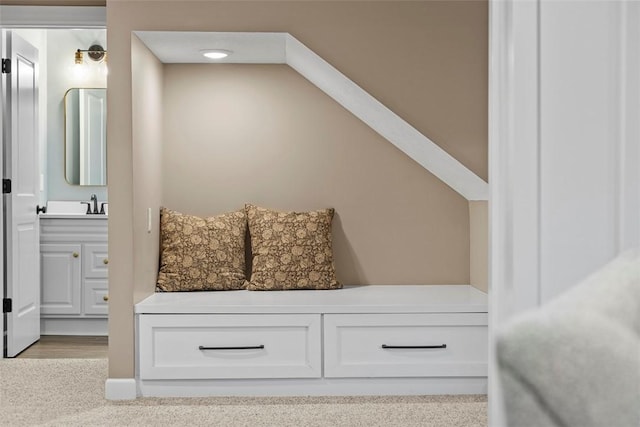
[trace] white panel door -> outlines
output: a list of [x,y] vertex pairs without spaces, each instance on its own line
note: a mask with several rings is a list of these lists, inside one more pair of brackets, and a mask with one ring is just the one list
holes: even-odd
[[12,179],[12,193],[4,195],[5,209],[5,297],[12,300],[12,309],[6,318],[6,328],[7,338],[5,352],[5,357],[13,357],[40,338],[39,233],[39,224],[36,209],[39,199],[38,110],[38,50],[15,34],[5,31],[1,37],[5,54],[11,61],[11,72],[3,75],[4,112],[7,119],[3,124],[4,178]]

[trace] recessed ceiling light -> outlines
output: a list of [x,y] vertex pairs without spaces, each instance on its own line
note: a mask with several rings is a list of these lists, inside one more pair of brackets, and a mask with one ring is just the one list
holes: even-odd
[[210,59],[220,59],[224,58],[228,56],[232,53],[232,51],[220,49],[208,49],[206,50],[202,50],[201,53],[206,57]]

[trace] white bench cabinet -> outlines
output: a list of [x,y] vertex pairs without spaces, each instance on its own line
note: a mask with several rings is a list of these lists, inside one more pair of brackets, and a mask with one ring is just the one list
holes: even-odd
[[156,293],[135,305],[137,352],[136,374],[141,396],[276,395],[369,395],[392,394],[468,394],[487,393],[488,332],[487,295],[468,285],[397,286],[356,286],[335,290],[309,291],[244,291]]

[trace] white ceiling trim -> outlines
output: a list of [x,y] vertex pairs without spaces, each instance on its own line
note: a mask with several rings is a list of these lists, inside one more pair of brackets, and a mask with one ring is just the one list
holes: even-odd
[[324,60],[292,36],[287,36],[287,64],[293,68],[378,133],[406,154],[440,179],[468,200],[488,200],[488,184],[433,142]]
[[4,28],[106,28],[106,8],[98,6],[28,6],[4,5],[0,7],[0,26]]
[[217,62],[203,56],[200,51],[210,49],[220,49],[232,52],[230,56],[218,62],[229,63],[277,64],[286,64],[285,46],[287,33],[211,32],[152,31],[151,31],[138,31],[134,32],[162,63],[208,63]]
[[211,33],[147,31],[134,32],[151,51],[164,63],[212,63],[200,54],[200,49],[222,49],[231,50],[235,53],[219,63],[282,63],[287,64],[386,139],[457,192],[468,200],[488,200],[488,184],[424,135],[288,33]]

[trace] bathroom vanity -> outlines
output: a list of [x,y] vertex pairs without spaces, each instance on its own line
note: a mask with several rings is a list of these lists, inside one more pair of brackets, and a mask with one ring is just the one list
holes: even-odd
[[40,218],[41,288],[41,335],[107,335],[108,291],[107,215],[43,214]]

